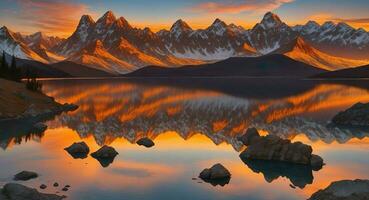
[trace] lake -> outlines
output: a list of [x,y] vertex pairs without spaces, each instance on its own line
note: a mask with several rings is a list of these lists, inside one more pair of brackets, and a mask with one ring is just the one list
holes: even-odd
[[[62,103],[73,103],[79,105],[79,110],[58,116],[46,122],[48,129],[42,133],[22,132],[22,123],[17,123],[2,125],[0,139],[0,187],[11,180],[13,175],[22,170],[37,171],[41,177],[23,183],[36,188],[43,183],[49,186],[42,192],[65,194],[70,200],[119,199],[204,199],[266,199],[305,199],[318,190],[326,187],[333,181],[345,179],[369,179],[369,130],[362,128],[341,128],[333,127],[328,123],[334,115],[358,102],[369,102],[369,81],[348,81],[328,82],[324,81],[256,78],[178,78],[174,79],[162,78],[117,78],[113,79],[93,79],[47,80],[43,81],[43,91]],[[323,157],[326,164],[321,171],[313,171],[303,166],[280,163],[242,161],[238,156],[244,148],[237,139],[249,127],[255,127],[264,135],[271,134],[312,145],[314,153]],[[104,166],[90,156],[85,159],[74,159],[63,149],[73,142],[86,141],[92,153],[105,144],[114,147],[119,154],[112,163]],[[229,184],[214,186],[199,179],[195,179],[202,170],[217,163],[221,163],[233,174]],[[134,143],[139,139],[147,136],[155,142],[155,147],[145,148]],[[67,184],[71,185],[71,189],[65,193],[51,185],[56,181],[62,186]]]

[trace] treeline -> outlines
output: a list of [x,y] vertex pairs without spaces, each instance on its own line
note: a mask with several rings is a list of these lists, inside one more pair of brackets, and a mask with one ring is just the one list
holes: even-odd
[[3,78],[9,80],[20,82],[22,78],[22,72],[20,68],[17,68],[16,64],[16,60],[14,56],[12,56],[12,58],[10,66],[9,67],[7,60],[6,62],[6,57],[5,52],[3,52],[1,61],[0,70],[0,78]]
[[23,74],[21,68],[17,67],[16,62],[15,56],[13,54],[12,58],[10,66],[9,66],[7,61],[6,60],[6,55],[4,51],[3,51],[1,60],[0,69],[0,78],[1,78],[13,81],[20,82],[22,81],[22,78],[26,79],[26,88],[30,90],[35,91],[41,92],[42,86],[42,85],[39,81],[38,82],[34,76],[32,76],[28,69]]

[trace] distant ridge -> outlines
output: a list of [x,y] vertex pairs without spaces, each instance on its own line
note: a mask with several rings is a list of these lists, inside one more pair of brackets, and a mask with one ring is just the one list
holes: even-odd
[[125,75],[133,77],[136,76],[159,77],[187,77],[191,76],[196,77],[206,77],[240,76],[263,77],[306,77],[325,72],[327,70],[320,69],[301,62],[296,61],[284,55],[276,54],[271,55],[267,55],[259,57],[252,57],[248,58],[244,57],[235,57],[211,64],[207,64],[194,66],[185,66],[177,68],[166,68],[155,66],[146,67]]
[[313,76],[313,78],[335,79],[346,78],[369,78],[369,65],[365,65],[367,66],[363,66],[354,68],[344,69],[336,71],[328,72],[320,74]]

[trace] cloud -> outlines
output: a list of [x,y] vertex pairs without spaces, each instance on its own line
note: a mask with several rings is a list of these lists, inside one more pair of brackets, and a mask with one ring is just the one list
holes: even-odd
[[349,23],[358,23],[358,24],[362,23],[364,24],[369,23],[369,18],[352,18],[348,19],[338,18],[332,18],[333,21],[339,21]]
[[20,10],[17,17],[27,26],[35,28],[43,32],[57,34],[63,36],[68,36],[75,28],[81,15],[88,13],[89,9],[87,5],[64,0],[19,0],[18,3]]
[[263,12],[275,10],[284,4],[293,2],[295,0],[230,0],[226,3],[224,2],[220,2],[208,1],[210,2],[201,3],[191,7],[189,10],[197,12],[219,13],[224,14],[235,14],[247,11],[256,12]]

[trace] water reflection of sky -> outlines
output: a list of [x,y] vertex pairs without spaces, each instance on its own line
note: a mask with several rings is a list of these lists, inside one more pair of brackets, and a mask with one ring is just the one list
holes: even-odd
[[[45,83],[45,91],[59,101],[80,104],[80,109],[69,115],[63,115],[48,123],[50,128],[42,135],[28,135],[28,142],[9,137],[1,140],[4,150],[0,150],[0,165],[3,166],[0,172],[0,183],[10,182],[12,174],[24,169],[37,171],[41,174],[40,178],[27,182],[26,185],[37,187],[43,182],[51,186],[45,191],[53,193],[57,190],[50,185],[54,182],[73,185],[71,190],[65,193],[71,199],[159,199],[305,199],[319,189],[326,187],[330,182],[343,179],[369,178],[369,140],[363,131],[355,132],[344,130],[333,133],[324,128],[327,122],[338,110],[342,110],[359,101],[369,101],[367,90],[336,84],[320,84],[309,87],[303,87],[301,91],[276,97],[263,95],[260,98],[229,94],[224,89],[190,88],[164,85],[143,84],[135,82],[115,81],[111,82],[90,80],[81,82],[70,81]],[[317,172],[305,171],[295,174],[278,171],[274,166],[265,172],[265,165],[247,165],[238,156],[242,146],[233,138],[245,130],[249,126],[256,126],[266,133],[276,134],[312,145],[315,153],[321,155],[327,164],[323,169]],[[107,143],[115,148],[120,153],[109,167],[103,168],[98,161],[90,157],[83,160],[75,160],[62,149],[81,139],[90,146],[92,152],[98,149],[100,145]],[[199,180],[191,180],[203,169],[217,163],[222,163],[233,174],[230,183],[223,187],[215,187],[206,183],[198,183]],[[137,146],[134,142],[145,135],[154,139],[156,146],[148,149]],[[304,187],[294,189],[290,186],[297,178]],[[314,176],[311,182],[309,172]]]

